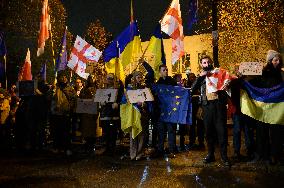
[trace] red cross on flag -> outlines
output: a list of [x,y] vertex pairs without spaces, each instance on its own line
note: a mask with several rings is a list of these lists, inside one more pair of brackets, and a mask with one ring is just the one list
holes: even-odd
[[228,87],[229,84],[232,79],[234,79],[234,77],[229,74],[229,72],[224,69],[218,68],[213,69],[215,70],[209,71],[211,72],[207,74],[206,79],[206,88],[208,92],[208,93],[212,93],[216,92],[220,90],[224,90],[225,91],[230,95],[230,90]]
[[49,38],[50,24],[50,17],[48,11],[48,0],[44,0],[43,3],[42,13],[40,23],[40,28],[38,41],[38,45],[37,56],[39,56],[44,53],[45,41]]
[[75,72],[81,77],[85,79],[89,76],[89,74],[85,72],[87,65],[88,62],[98,62],[99,59],[102,53],[97,49],[91,45],[89,44],[84,40],[81,37],[77,36],[75,41],[74,46],[71,53],[70,58],[67,65],[70,68]]
[[184,55],[184,39],[182,21],[180,7],[179,0],[173,0],[168,10],[163,18],[162,17],[161,24],[161,30],[167,34],[172,38],[172,65]]

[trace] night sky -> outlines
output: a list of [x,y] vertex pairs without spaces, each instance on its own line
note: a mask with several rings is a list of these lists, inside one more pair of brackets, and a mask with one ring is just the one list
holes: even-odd
[[[116,37],[130,22],[130,0],[62,0],[67,11],[67,23],[68,27],[75,36],[76,34],[81,35],[85,32],[87,25],[97,19],[101,20],[104,27]],[[155,27],[158,22],[162,17],[166,11],[172,0],[133,0],[134,12],[134,16],[138,23],[142,40],[149,40],[153,32]],[[188,32],[187,26],[188,18],[188,14],[189,0],[180,0],[181,6],[182,16],[183,20],[184,32],[186,35]]]

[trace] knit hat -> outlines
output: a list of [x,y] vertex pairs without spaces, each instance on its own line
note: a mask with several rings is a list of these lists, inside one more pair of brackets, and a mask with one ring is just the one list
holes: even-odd
[[280,57],[280,53],[274,50],[269,50],[267,53],[266,61],[267,63],[271,62],[273,58],[277,56],[278,57]]

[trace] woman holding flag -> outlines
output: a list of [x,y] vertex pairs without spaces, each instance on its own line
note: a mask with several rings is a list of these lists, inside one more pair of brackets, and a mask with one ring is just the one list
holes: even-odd
[[249,100],[253,104],[255,104],[252,109],[250,104],[244,102],[244,94],[240,100],[243,101],[242,112],[248,115],[257,120],[256,123],[256,146],[257,154],[256,161],[269,161],[273,164],[279,162],[282,146],[283,140],[281,140],[281,132],[283,132],[284,119],[283,108],[284,85],[283,81],[283,72],[281,69],[283,65],[283,61],[279,52],[272,50],[267,51],[266,63],[262,72],[262,76],[256,78],[250,81],[250,83],[245,83],[245,89],[249,96]]
[[[139,111],[141,115],[140,117],[140,121],[142,129],[142,130],[135,138],[131,131],[130,135],[130,156],[131,160],[140,160],[143,156],[146,143],[146,139],[147,137],[146,132],[149,120],[149,111],[147,105],[148,104],[144,102],[142,103],[131,104],[134,106],[135,110]],[[133,90],[140,89],[144,89],[145,87],[143,80],[143,74],[139,71],[134,71],[132,74],[131,84],[126,88]]]

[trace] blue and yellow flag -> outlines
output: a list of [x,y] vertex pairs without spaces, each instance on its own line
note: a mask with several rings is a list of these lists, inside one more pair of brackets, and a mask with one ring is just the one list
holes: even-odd
[[241,109],[242,113],[247,115],[257,120],[265,123],[274,124],[279,124],[284,125],[284,83],[283,83],[272,88],[259,88],[252,86],[249,82],[245,81],[243,84],[245,90],[241,90]]
[[153,58],[149,63],[152,67],[155,73],[155,77],[158,81],[159,77],[159,66],[162,64],[166,64],[163,42],[161,30],[161,26],[162,25],[158,24],[155,29],[155,31],[149,42],[149,45],[147,49],[146,48],[148,54]]
[[104,60],[106,68],[107,73],[114,73],[120,80],[124,82],[125,76],[127,74],[131,73],[135,68],[142,54],[141,44],[141,40],[139,34],[137,23],[138,22],[132,22],[117,38],[110,43],[108,47],[104,50],[103,55]]
[[139,135],[142,131],[141,118],[141,113],[139,109],[135,104],[131,104],[127,102],[127,101],[125,94],[122,98],[120,106],[120,110],[121,126],[122,131],[126,133],[132,133],[132,137],[133,139]]
[[153,87],[154,93],[158,96],[160,112],[161,112],[160,117],[160,121],[165,122],[184,124],[192,125],[192,107],[191,103],[190,90],[180,86],[162,85],[158,84]]

